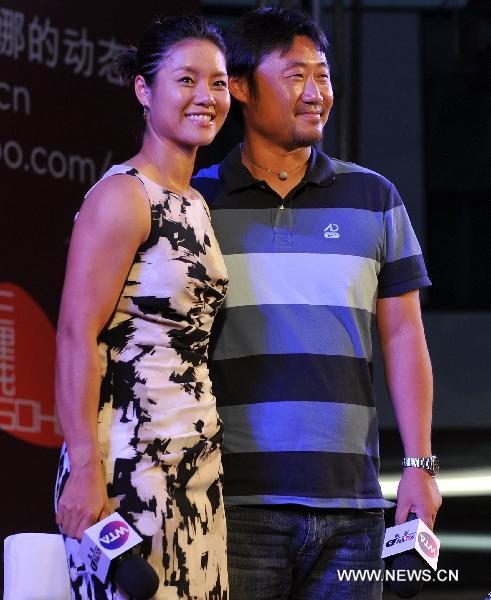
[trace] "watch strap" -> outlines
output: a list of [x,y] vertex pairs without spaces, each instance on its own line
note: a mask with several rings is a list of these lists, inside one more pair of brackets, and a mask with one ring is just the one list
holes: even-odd
[[430,475],[434,476],[438,473],[439,467],[437,456],[433,456],[415,457],[404,457],[402,461],[402,467],[411,467],[420,468],[427,471]]

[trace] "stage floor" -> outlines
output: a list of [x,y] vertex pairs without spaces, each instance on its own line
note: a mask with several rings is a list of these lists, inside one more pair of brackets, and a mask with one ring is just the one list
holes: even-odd
[[[414,598],[417,600],[482,600],[490,590],[484,590],[476,589],[472,590],[468,589],[462,589],[454,591],[447,590],[437,591],[423,591]],[[390,592],[384,592],[383,596],[383,600],[394,600],[398,597]]]

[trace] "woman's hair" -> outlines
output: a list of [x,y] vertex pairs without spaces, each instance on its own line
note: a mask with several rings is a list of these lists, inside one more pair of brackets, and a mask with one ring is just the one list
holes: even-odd
[[225,56],[226,48],[220,30],[214,25],[197,15],[187,15],[183,16],[159,18],[146,30],[137,47],[130,46],[117,57],[116,62],[121,79],[122,85],[131,85],[136,75],[143,76],[148,86],[152,86],[162,61],[167,57],[173,46],[191,39],[197,39],[208,40],[217,46]]

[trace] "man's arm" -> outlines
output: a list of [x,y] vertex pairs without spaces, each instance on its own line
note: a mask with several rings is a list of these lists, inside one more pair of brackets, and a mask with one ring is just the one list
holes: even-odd
[[[412,457],[431,456],[431,429],[433,386],[431,366],[422,323],[418,290],[399,296],[379,299],[377,305],[377,322],[384,360],[386,383],[391,398],[404,448],[405,456]],[[441,496],[434,478],[422,469],[414,467],[406,467],[399,484],[397,499],[397,507],[395,520],[397,524],[404,522],[409,512],[414,512],[432,529],[436,515],[441,503]]]

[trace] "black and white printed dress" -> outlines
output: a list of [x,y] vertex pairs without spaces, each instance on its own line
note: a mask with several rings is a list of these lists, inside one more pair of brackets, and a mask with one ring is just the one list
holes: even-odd
[[[215,316],[224,299],[227,283],[226,267],[212,229],[207,206],[198,194],[192,199],[166,190],[131,167],[116,164],[103,177],[123,175],[138,178],[145,188],[151,206],[151,231],[148,239],[138,250],[112,318],[98,338],[102,374],[98,423],[99,442],[106,474],[111,509],[121,511],[145,538],[140,551],[157,572],[161,583],[155,600],[227,600],[226,531],[222,495],[222,473],[221,460],[222,424],[218,417],[207,366],[207,358],[210,330]],[[110,580],[104,586],[94,577],[87,575],[78,558],[79,541],[66,537],[65,542],[71,578],[73,600],[118,598]],[[56,486],[56,503],[69,474],[68,455],[63,447]]]

